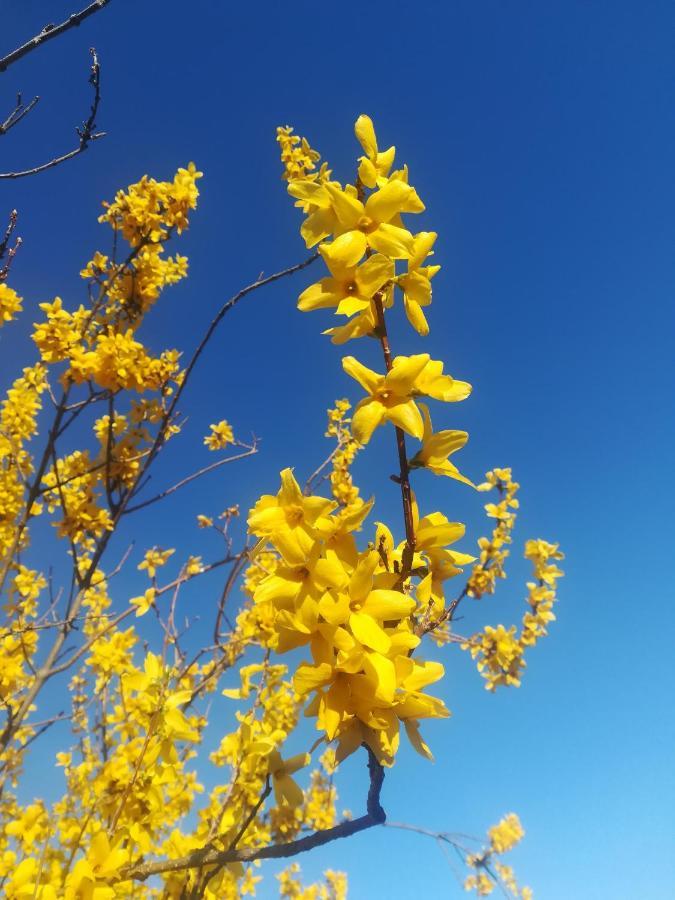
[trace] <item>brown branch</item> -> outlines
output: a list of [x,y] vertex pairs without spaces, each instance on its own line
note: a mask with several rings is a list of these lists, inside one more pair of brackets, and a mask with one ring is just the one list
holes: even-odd
[[[234,850],[260,811],[272,791],[272,785],[269,773],[266,777],[263,789],[256,803],[252,808],[232,841],[230,843],[228,849]],[[190,899],[198,900],[203,897],[207,884],[226,864],[222,863],[214,868],[208,870],[203,876],[200,869],[199,878],[192,892]]]
[[216,644],[220,646],[220,641],[222,621],[225,615],[225,606],[229,595],[238,577],[249,562],[248,551],[248,545],[246,545],[240,554],[228,576],[224,586],[219,600],[217,613],[215,621],[213,639]]
[[194,353],[186,369],[185,374],[176,392],[165,417],[168,422],[176,406],[194,368],[211,337],[226,314],[244,297],[255,290],[272,283],[307,267],[318,258],[320,254],[316,252],[302,262],[294,265],[264,278],[260,277],[256,281],[242,289],[224,303],[210,324]]
[[75,128],[80,142],[75,149],[32,168],[16,172],[0,173],[0,179],[15,179],[35,175],[55,167],[83,153],[91,143],[105,136],[105,132],[96,132],[96,118],[101,99],[100,90],[100,66],[95,48],[90,48],[92,59],[89,81],[93,88],[93,98],[88,118],[83,122],[82,126]]
[[155,496],[133,506],[126,508],[124,514],[127,515],[157,502],[161,500],[198,478],[228,463],[240,460],[255,454],[258,452],[258,441],[254,437],[254,441],[252,445],[238,444],[247,448],[244,452],[228,457],[223,458],[213,463],[198,470]]
[[35,96],[29,103],[24,104],[21,92],[18,92],[15,106],[4,121],[0,125],[0,136],[2,136],[15,126],[32,111],[40,100],[40,96]]
[[9,243],[15,230],[18,217],[17,210],[12,210],[9,216],[8,224],[3,237],[0,243],[0,261],[7,255],[7,260],[0,268],[0,284],[7,279],[12,262],[21,245],[22,241],[20,237],[17,238],[13,247],[8,250]]
[[49,24],[44,27],[41,32],[19,47],[0,59],[0,73],[5,72],[9,66],[50,40],[79,25],[90,16],[104,8],[111,0],[95,0],[85,8],[78,12],[72,14],[63,22],[57,25]]
[[[303,491],[303,495],[310,496],[314,488],[314,485],[326,469],[332,462],[337,453],[343,448],[343,442],[338,439],[338,443],[324,460],[307,479]],[[324,476],[322,480],[324,480],[329,476]]]
[[366,747],[368,754],[368,766],[370,781],[367,797],[366,814],[356,819],[345,821],[331,828],[317,831],[302,838],[282,844],[275,844],[257,848],[231,849],[220,851],[208,848],[198,850],[179,858],[154,862],[142,862],[124,867],[116,874],[115,881],[135,880],[144,881],[154,875],[170,872],[203,867],[209,865],[221,866],[235,862],[245,863],[260,859],[280,859],[295,856],[338,839],[345,838],[375,826],[385,824],[386,814],[379,802],[384,778],[384,770],[370,749]]
[[[45,671],[42,676],[45,681],[68,669],[79,659],[106,633],[136,612],[135,607],[130,606],[110,620],[102,629],[92,636],[81,646],[63,663],[56,665],[56,656],[51,668]],[[181,584],[233,561],[229,556],[205,566],[201,571],[192,575],[181,576],[156,591],[155,598],[162,596],[163,594]],[[71,615],[63,624],[64,628],[71,627],[76,620]]]
[[[406,538],[406,545],[402,559],[401,583],[411,569],[416,543],[412,509],[412,493],[410,483],[410,472],[407,457],[405,435],[401,428],[395,426],[396,441],[399,463],[399,473],[398,480],[401,490]],[[378,320],[377,333],[382,348],[386,371],[390,371],[392,367],[392,357],[385,320],[382,291],[379,291],[373,298]]]
[[194,352],[189,362],[173,396],[172,400],[162,418],[158,432],[144,464],[141,468],[135,484],[125,496],[120,504],[119,515],[123,515],[132,497],[137,494],[147,471],[164,444],[168,427],[171,422],[178,403],[194,369],[201,356],[223,318],[245,296],[258,289],[305,268],[317,259],[320,254],[314,253],[306,260],[264,278],[260,277],[256,281],[240,290],[235,295],[225,302],[207,328],[200,342]]
[[231,843],[229,849],[235,849],[242,838],[262,807],[265,801],[269,796],[272,790],[271,780],[268,773],[265,783],[264,788],[257,802],[250,812]]

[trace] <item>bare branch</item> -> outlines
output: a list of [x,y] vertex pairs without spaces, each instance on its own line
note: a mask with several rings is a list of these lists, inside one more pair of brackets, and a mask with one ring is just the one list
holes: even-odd
[[80,25],[83,21],[106,6],[111,0],[96,0],[80,11],[72,14],[63,22],[57,25],[49,24],[44,27],[41,32],[19,47],[0,59],[0,73],[4,72],[14,63],[50,40],[59,36],[69,30]]
[[12,262],[22,243],[21,238],[17,236],[14,246],[8,249],[11,238],[16,227],[18,216],[17,210],[12,210],[9,216],[8,224],[3,237],[0,243],[0,261],[7,257],[6,262],[0,268],[0,284],[7,279]]
[[255,438],[252,445],[238,444],[238,446],[246,447],[245,451],[230,457],[226,457],[200,469],[188,476],[184,478],[169,488],[149,499],[130,507],[127,507],[124,513],[126,515],[141,509],[161,500],[193,481],[226,464],[246,458],[258,452],[258,442]]
[[0,136],[6,134],[10,129],[16,125],[32,111],[40,100],[39,96],[35,96],[28,104],[24,104],[21,92],[17,93],[16,105],[7,117],[4,122],[0,123]]
[[100,90],[100,65],[95,48],[90,48],[92,59],[89,81],[93,88],[93,98],[88,118],[76,130],[79,140],[78,146],[71,151],[32,168],[16,172],[0,173],[0,179],[16,179],[37,174],[55,167],[83,153],[91,143],[105,136],[105,132],[96,132],[96,118],[101,99]]

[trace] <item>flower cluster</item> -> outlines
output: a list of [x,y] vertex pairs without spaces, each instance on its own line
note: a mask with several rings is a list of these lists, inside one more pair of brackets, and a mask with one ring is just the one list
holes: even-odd
[[347,900],[347,877],[345,873],[328,870],[324,873],[324,883],[316,883],[306,887],[302,885],[299,877],[300,867],[296,862],[287,867],[283,872],[276,876],[279,881],[279,896],[285,900]]
[[228,445],[235,442],[232,426],[225,420],[221,420],[220,422],[210,425],[210,434],[205,437],[203,443],[212,451],[223,449]]
[[0,281],[0,327],[15,318],[18,313],[22,311],[22,300],[19,296],[16,291],[9,287],[4,281]]
[[[497,489],[500,498],[485,509],[496,522],[492,537],[480,539],[480,560],[454,548],[465,536],[465,525],[417,500],[412,481],[425,471],[472,488],[476,485],[454,464],[469,435],[455,428],[432,429],[432,405],[468,399],[472,386],[445,373],[443,361],[421,351],[397,356],[392,349],[389,312],[398,305],[415,341],[428,335],[437,233],[410,225],[425,209],[404,165],[395,169],[396,148],[380,149],[371,118],[361,115],[354,128],[361,150],[352,184],[339,182],[317,152],[288,126],[276,131],[287,189],[304,216],[300,232],[325,269],[299,296],[300,311],[331,310],[338,322],[325,331],[336,346],[367,335],[383,355],[371,366],[349,354],[341,367],[364,392],[329,409],[327,435],[336,445],[304,485],[286,466],[278,493],[265,493],[252,505],[244,528],[230,499],[220,514],[196,516],[201,538],[221,548],[213,558],[197,547],[175,552],[145,536],[140,554],[131,544],[114,566],[106,562],[131,515],[244,453],[212,463],[166,487],[150,481],[149,468],[186,421],[176,407],[212,328],[188,364],[175,349],[150,348],[144,340],[146,316],[159,310],[163,289],[186,278],[187,259],[166,249],[189,225],[201,175],[192,164],[165,182],[145,176],[106,204],[100,220],[114,232],[109,251],[95,253],[81,270],[88,302],[68,308],[58,296],[39,304],[32,337],[40,359],[15,379],[0,407],[0,787],[0,882],[7,897],[49,900],[107,900],[117,897],[224,900],[256,895],[261,857],[293,855],[308,844],[377,822],[382,767],[394,764],[403,731],[420,755],[433,758],[419,724],[450,715],[442,699],[426,692],[445,676],[442,662],[425,656],[424,642],[469,648],[490,687],[519,683],[524,651],[547,633],[562,556],[556,544],[528,540],[524,553],[535,568],[521,631],[492,626],[466,640],[454,633],[454,613],[463,597],[490,594],[503,574],[518,503],[510,469],[493,470],[479,490]],[[402,514],[396,526],[368,520],[376,502],[355,483],[354,461],[377,451],[382,434],[389,433]],[[529,896],[498,857],[523,837],[518,819],[512,814],[490,830],[487,849],[471,856],[468,888],[486,895],[493,875],[520,900]],[[53,735],[71,734],[55,755],[64,791],[54,799],[23,803],[26,753],[56,723]],[[342,762],[365,744],[371,781],[366,816],[355,820],[337,808],[336,774]],[[277,876],[281,896],[298,900],[346,900],[346,875],[329,870],[317,883],[303,887],[296,863]],[[50,541],[63,550],[55,567],[31,561],[30,528],[42,516],[40,561]],[[224,418],[211,425],[199,452],[241,444]],[[22,299],[0,279],[0,325],[21,311]],[[197,649],[184,632],[213,612],[207,645]],[[67,684],[71,699],[50,716],[54,700],[45,685]],[[319,732],[312,744],[298,724],[303,711]],[[448,588],[467,566],[473,569],[460,592]],[[231,593],[239,585],[244,600],[233,610]],[[211,602],[206,588],[225,572]],[[385,456],[376,463],[388,475]]]
[[535,645],[539,638],[546,635],[548,623],[556,619],[551,607],[556,599],[556,581],[564,574],[554,563],[564,558],[557,545],[539,539],[526,541],[525,557],[533,563],[535,581],[528,582],[528,611],[523,615],[522,626],[519,634],[515,625],[507,628],[502,625],[488,626],[481,632],[462,644],[463,649],[469,649],[473,658],[477,660],[477,667],[486,680],[486,689],[493,691],[500,685],[519,686],[525,663],[524,655],[527,648]]
[[330,458],[331,463],[330,482],[333,496],[345,513],[364,504],[359,489],[355,483],[350,470],[352,465],[361,446],[351,432],[351,418],[348,414],[352,406],[346,399],[336,400],[335,407],[328,410],[328,425],[325,437],[335,437],[337,444]]
[[490,538],[482,536],[477,543],[480,549],[480,561],[474,568],[468,582],[468,595],[478,599],[485,594],[494,594],[497,580],[506,577],[504,564],[509,554],[508,546],[511,542],[519,501],[515,498],[520,485],[513,481],[510,468],[492,470],[486,473],[486,481],[478,486],[478,490],[489,491],[496,487],[500,498],[497,503],[489,503],[485,505],[486,514],[497,521]]
[[362,504],[352,515],[334,515],[338,503],[316,496],[304,496],[290,469],[282,472],[279,494],[263,496],[249,514],[249,530],[277,552],[279,560],[273,572],[261,579],[252,594],[256,605],[271,609],[275,632],[271,646],[280,653],[308,644],[314,661],[298,666],[293,686],[301,697],[313,696],[307,712],[317,717],[317,726],[329,741],[338,740],[337,760],[342,760],[366,742],[382,763],[391,764],[398,747],[400,721],[419,752],[429,753],[418,734],[418,719],[448,716],[444,703],[423,693],[423,688],[443,677],[442,665],[412,659],[409,654],[421,641],[414,631],[415,598],[399,589],[401,550],[394,550],[392,536],[382,529],[369,549],[359,552],[353,535],[361,526],[372,504]]
[[478,897],[490,896],[496,887],[500,887],[504,895],[519,900],[532,900],[533,894],[529,887],[518,887],[512,867],[503,863],[499,857],[514,848],[522,839],[525,833],[518,817],[515,813],[509,813],[500,822],[488,829],[489,844],[479,853],[467,855],[466,864],[475,871],[466,878],[464,885],[466,891],[475,891]]
[[279,144],[281,159],[284,169],[281,176],[285,180],[293,180],[310,177],[315,177],[309,175],[315,168],[320,156],[318,152],[312,149],[306,139],[294,134],[292,126],[278,126],[276,139]]

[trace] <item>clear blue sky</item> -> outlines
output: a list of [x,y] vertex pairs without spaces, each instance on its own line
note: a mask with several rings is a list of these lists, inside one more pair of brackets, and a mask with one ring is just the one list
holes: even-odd
[[[241,285],[305,257],[297,216],[280,182],[273,128],[290,122],[326,155],[343,181],[353,173],[353,122],[361,111],[372,115],[384,146],[394,142],[428,208],[422,226],[439,231],[431,336],[424,342],[399,324],[393,336],[397,352],[429,352],[476,387],[470,401],[437,413],[436,425],[466,428],[472,436],[460,463],[477,480],[489,466],[511,465],[523,487],[511,580],[481,608],[468,606],[462,627],[469,631],[488,619],[508,624],[521,618],[526,568],[520,559],[523,540],[534,535],[559,541],[567,556],[556,621],[547,640],[531,653],[522,689],[488,695],[469,658],[447,653],[447,676],[440,689],[454,717],[423,729],[438,757],[434,766],[405,752],[387,779],[383,800],[392,820],[479,834],[508,810],[519,812],[528,834],[512,863],[539,900],[660,900],[675,897],[674,831],[672,506],[675,243],[673,80],[675,8],[669,2],[376,2],[307,3],[112,2],[109,8],[0,76],[2,106],[10,108],[15,89],[44,97],[38,110],[2,142],[2,170],[34,164],[71,146],[72,128],[87,112],[87,47],[97,46],[103,66],[102,141],[76,162],[38,178],[0,185],[0,211],[19,208],[24,245],[11,282],[33,304],[60,294],[70,306],[85,300],[77,272],[96,247],[106,251],[107,231],[94,223],[100,201],[146,172],[164,178],[192,158],[205,173],[200,208],[180,249],[191,257],[189,282],[168,292],[144,333],[150,345],[192,347],[215,308]],[[190,401],[190,425],[156,478],[167,483],[207,457],[199,443],[209,421],[226,416],[242,436],[253,430],[263,438],[261,455],[222,472],[135,523],[140,541],[210,554],[193,518],[275,488],[280,468],[291,464],[306,475],[325,454],[324,411],[336,395],[359,396],[339,366],[339,353],[319,334],[328,317],[297,313],[295,296],[312,278],[311,271],[248,299],[226,322],[205,360]],[[464,896],[433,841],[382,828],[303,858],[306,872],[345,867],[354,899]],[[2,11],[2,50],[73,11],[75,0],[25,0]],[[481,499],[460,486],[419,478],[421,501],[471,525],[466,550],[482,531]],[[393,464],[391,441],[376,439],[356,472],[378,495],[377,518],[397,521],[396,489],[385,477]],[[31,314],[2,334],[0,363],[5,381],[25,356]],[[343,790],[344,805],[360,812],[361,783]],[[377,359],[362,342],[348,348],[367,362]],[[341,781],[362,779],[360,760]],[[209,597],[199,591],[193,600],[208,612]]]

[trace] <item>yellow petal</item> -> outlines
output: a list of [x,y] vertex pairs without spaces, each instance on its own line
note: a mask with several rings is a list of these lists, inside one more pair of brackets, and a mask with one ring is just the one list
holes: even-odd
[[430,360],[429,354],[416,354],[408,357],[400,356],[394,358],[392,368],[387,374],[385,380],[385,388],[403,396],[410,394],[418,378],[425,369]]
[[347,269],[352,269],[358,265],[366,250],[366,238],[362,232],[352,230],[341,235],[329,244],[322,244],[318,249],[327,265],[336,277],[340,277],[337,272],[343,273]]
[[395,272],[395,267],[393,261],[379,254],[374,254],[359,267],[355,274],[355,279],[359,288],[359,293],[363,296],[367,296],[371,298],[386,282],[392,278]]
[[362,444],[367,444],[376,428],[381,424],[385,417],[386,411],[385,407],[378,401],[372,398],[366,398],[358,404],[356,409],[352,418],[352,432],[357,441]]
[[402,212],[414,191],[410,186],[401,181],[389,181],[386,185],[371,195],[368,199],[365,206],[365,214],[378,223],[388,223],[396,216]]
[[374,688],[375,698],[384,703],[393,703],[396,687],[395,667],[392,661],[378,653],[374,652],[365,654],[363,662],[365,672],[368,680]]
[[415,235],[414,253],[410,260],[409,269],[418,268],[424,261],[429,254],[437,238],[437,233],[433,232],[420,232]]
[[398,591],[383,589],[376,589],[371,591],[362,607],[362,611],[366,613],[379,621],[397,621],[409,615],[415,607],[415,601],[410,597]]
[[373,159],[377,156],[378,150],[377,142],[373,123],[370,117],[362,113],[358,118],[355,124],[355,134],[364,151],[369,158]]
[[352,356],[343,357],[342,363],[344,371],[361,385],[367,393],[371,394],[375,392],[383,380],[383,377],[365,366]]
[[325,186],[329,195],[332,207],[338,219],[339,223],[343,226],[344,230],[350,230],[355,228],[358,221],[364,214],[364,206],[356,197],[341,189],[334,184],[329,183]]
[[374,250],[394,259],[408,259],[412,251],[413,241],[412,234],[405,229],[394,224],[382,223],[377,229],[368,235],[368,244]]
[[418,303],[410,301],[407,293],[404,297],[404,307],[408,320],[412,326],[420,336],[427,336],[429,333],[429,326],[423,311]]
[[391,645],[390,640],[383,630],[372,617],[364,613],[352,613],[349,620],[349,624],[353,634],[360,643],[380,653],[385,654],[389,651]]
[[414,401],[411,400],[406,403],[401,403],[386,410],[386,418],[396,426],[400,428],[415,438],[421,439],[423,434],[423,421],[420,413]]
[[434,758],[430,748],[422,738],[419,729],[419,723],[413,719],[406,719],[404,723],[405,730],[410,742],[416,751],[429,760],[433,762]]
[[329,288],[335,285],[334,279],[325,279],[320,282],[310,285],[298,298],[297,306],[300,311],[312,311],[317,309],[326,308],[338,305],[341,296]]
[[299,666],[293,678],[293,683],[296,691],[302,695],[318,688],[328,683],[333,678],[333,668],[327,663],[322,663],[318,666],[302,665]]
[[411,674],[404,680],[403,685],[406,691],[418,691],[427,686],[441,679],[444,675],[444,667],[440,662],[432,661],[423,662],[415,661],[415,665]]
[[292,807],[300,806],[303,803],[304,797],[302,790],[292,778],[287,774],[282,776],[273,778],[275,798],[278,805],[286,804]]

